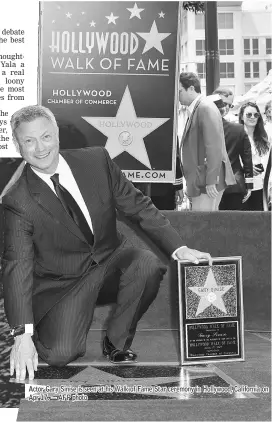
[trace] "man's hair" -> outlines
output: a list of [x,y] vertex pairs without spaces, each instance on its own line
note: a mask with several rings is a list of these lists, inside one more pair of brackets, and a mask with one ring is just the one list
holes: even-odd
[[231,89],[230,89],[226,87],[217,87],[219,88],[215,88],[217,89],[213,91],[213,94],[220,94],[225,96],[226,97],[234,95]]
[[42,117],[45,118],[58,128],[58,127],[54,114],[47,108],[43,106],[37,105],[31,105],[22,108],[16,111],[11,117],[10,123],[12,131],[13,140],[17,143],[16,132],[16,131],[20,124],[24,122],[31,122],[37,119]]
[[192,72],[182,72],[180,75],[180,76],[179,80],[184,89],[187,91],[190,86],[193,86],[195,90],[195,92],[200,93],[201,93],[201,85],[199,77],[194,73]]

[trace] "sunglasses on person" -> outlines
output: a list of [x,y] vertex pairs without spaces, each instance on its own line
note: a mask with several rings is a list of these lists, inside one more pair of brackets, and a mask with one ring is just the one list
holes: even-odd
[[260,117],[260,114],[258,112],[254,113],[249,112],[245,114],[247,118],[253,118],[251,117],[258,118]]
[[234,106],[233,105],[225,102],[223,102],[224,107],[229,107],[231,110]]

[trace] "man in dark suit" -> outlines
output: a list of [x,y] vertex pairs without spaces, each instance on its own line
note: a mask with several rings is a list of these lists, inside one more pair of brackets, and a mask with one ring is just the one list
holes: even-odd
[[225,190],[219,206],[219,210],[242,210],[244,202],[249,198],[253,184],[253,169],[251,147],[248,136],[242,124],[227,121],[224,117],[228,112],[230,104],[225,102],[224,89],[222,95],[219,87],[211,97],[218,108],[222,117],[226,148],[228,155],[236,181],[236,185],[228,186]]
[[11,351],[10,366],[11,376],[16,369],[16,378],[25,379],[27,369],[31,380],[37,367],[38,355],[50,365],[62,366],[85,354],[87,334],[91,324],[95,305],[101,288],[107,290],[113,278],[118,279],[119,285],[116,303],[103,344],[103,354],[113,363],[134,363],[137,356],[130,348],[139,320],[155,298],[166,267],[149,251],[125,246],[127,240],[118,236],[116,228],[116,210],[140,225],[150,238],[170,256],[176,259],[186,259],[196,264],[200,258],[211,260],[210,255],[182,246],[182,240],[166,218],[156,209],[149,198],[145,196],[126,179],[119,168],[110,158],[106,149],[99,147],[59,152],[58,126],[53,114],[47,108],[39,106],[27,106],[15,113],[10,120],[15,143],[26,163],[21,176],[5,195],[3,199],[5,219],[3,266],[3,277],[5,310],[15,341]]

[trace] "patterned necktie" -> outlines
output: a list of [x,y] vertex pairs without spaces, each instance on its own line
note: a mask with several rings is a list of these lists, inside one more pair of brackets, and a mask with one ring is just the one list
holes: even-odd
[[72,195],[59,183],[59,174],[55,173],[50,179],[52,180],[57,195],[60,201],[66,212],[70,215],[81,231],[85,237],[89,244],[93,245],[94,238],[93,234],[85,218],[85,217],[77,203],[74,199]]

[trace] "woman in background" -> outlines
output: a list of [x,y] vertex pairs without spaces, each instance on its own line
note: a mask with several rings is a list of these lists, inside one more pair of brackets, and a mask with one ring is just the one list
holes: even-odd
[[264,126],[268,136],[268,140],[271,145],[272,143],[272,102],[270,101],[266,103],[264,112],[265,116],[265,119]]
[[253,168],[253,187],[250,198],[244,203],[243,210],[256,211],[263,211],[263,187],[265,170],[269,155],[269,148],[268,137],[264,127],[264,123],[258,106],[252,102],[246,102],[241,108],[239,114],[239,123],[242,123],[247,133],[251,144]]

